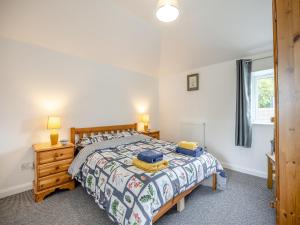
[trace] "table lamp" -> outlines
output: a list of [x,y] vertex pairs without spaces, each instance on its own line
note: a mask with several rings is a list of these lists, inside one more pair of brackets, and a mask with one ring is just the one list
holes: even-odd
[[143,122],[144,126],[144,131],[148,131],[148,127],[150,119],[149,116],[149,114],[143,114],[141,120]]
[[51,130],[50,138],[51,142],[51,145],[56,145],[58,142],[58,137],[59,137],[57,129],[60,129],[61,127],[61,122],[60,117],[49,116],[48,118],[47,129]]

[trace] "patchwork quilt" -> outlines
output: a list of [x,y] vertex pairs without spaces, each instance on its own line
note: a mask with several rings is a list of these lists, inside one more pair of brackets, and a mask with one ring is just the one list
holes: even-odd
[[[150,139],[143,137],[130,141],[126,141],[119,145],[111,145],[114,147],[99,147],[93,150],[87,157],[83,163],[74,162],[77,166],[72,165],[69,171],[82,185],[88,194],[92,195],[99,207],[105,210],[112,221],[124,225],[151,225],[153,217],[165,203],[177,195],[186,190],[199,183],[214,173],[217,173],[217,179],[218,187],[222,189],[225,183],[225,178],[223,168],[217,159],[209,153],[205,152],[199,157],[195,158],[175,153],[176,145],[171,143],[155,139]],[[132,158],[136,156],[140,151],[153,150],[162,152],[165,159],[169,161],[169,167],[161,171],[154,173],[148,173],[132,165]],[[80,169],[76,172],[75,166]]]

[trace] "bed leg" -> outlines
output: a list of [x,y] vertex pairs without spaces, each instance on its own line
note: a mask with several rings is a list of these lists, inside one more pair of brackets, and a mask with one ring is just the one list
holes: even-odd
[[184,197],[178,202],[177,203],[177,210],[178,212],[182,212],[184,210],[185,206],[185,198]]
[[212,176],[212,190],[215,191],[216,191],[217,187],[217,176],[215,172]]

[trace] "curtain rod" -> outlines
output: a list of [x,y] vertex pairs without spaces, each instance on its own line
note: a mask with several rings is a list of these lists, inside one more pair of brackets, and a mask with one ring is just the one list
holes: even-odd
[[269,56],[258,58],[253,59],[249,60],[246,61],[248,62],[253,61],[251,62],[255,61],[269,58],[273,58],[273,55],[272,55],[270,56]]

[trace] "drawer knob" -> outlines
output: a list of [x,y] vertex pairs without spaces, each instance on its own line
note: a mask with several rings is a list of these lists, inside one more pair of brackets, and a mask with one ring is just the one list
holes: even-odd
[[58,153],[55,153],[54,157],[58,157],[59,156]]
[[58,178],[57,177],[56,182],[59,182],[61,180]]
[[56,166],[55,170],[59,170],[59,166]]

